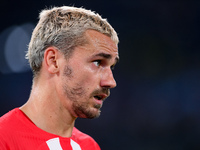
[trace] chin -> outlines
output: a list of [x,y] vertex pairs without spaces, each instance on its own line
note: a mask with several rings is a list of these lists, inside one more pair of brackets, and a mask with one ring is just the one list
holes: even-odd
[[98,110],[99,111],[94,113],[94,112],[83,113],[85,114],[79,115],[79,118],[84,118],[91,119],[98,118],[100,116],[100,112],[102,111]]
[[74,111],[77,117],[82,118],[86,118],[90,119],[97,118],[100,116],[101,111],[100,109],[101,107],[96,108],[98,107],[90,107],[86,106],[88,107],[83,107],[84,105],[77,107],[73,107],[75,108]]

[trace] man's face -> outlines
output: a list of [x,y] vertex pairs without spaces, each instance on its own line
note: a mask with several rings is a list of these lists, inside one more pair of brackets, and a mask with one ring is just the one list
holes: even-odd
[[94,118],[100,116],[100,109],[102,106],[104,100],[108,97],[110,93],[109,88],[115,88],[116,84],[111,70],[119,59],[117,46],[111,39],[111,38],[96,31],[92,30],[88,30],[85,35],[88,40],[88,44],[75,48],[75,49],[71,57],[65,62],[62,74],[62,89],[64,97],[66,102],[64,102],[67,108],[74,117],[89,118]]

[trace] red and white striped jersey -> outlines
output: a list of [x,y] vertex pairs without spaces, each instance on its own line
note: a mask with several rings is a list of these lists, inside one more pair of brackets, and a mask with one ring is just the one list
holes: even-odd
[[15,108],[6,114],[1,117],[0,118],[0,150],[100,150],[100,148],[93,138],[88,135],[81,132],[77,129],[74,127],[71,138],[66,138],[49,133],[37,127],[19,108]]

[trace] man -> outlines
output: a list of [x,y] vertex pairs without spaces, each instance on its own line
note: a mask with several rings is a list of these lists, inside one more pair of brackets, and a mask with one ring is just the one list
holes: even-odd
[[74,127],[75,120],[79,117],[84,118],[94,118],[99,116],[103,102],[109,95],[109,89],[115,87],[116,83],[113,77],[112,70],[119,58],[117,45],[118,39],[116,32],[107,21],[97,14],[89,10],[79,8],[63,6],[64,7],[56,7],[49,10],[43,10],[40,15],[40,19],[35,29],[34,29],[27,54],[34,76],[31,94],[26,104],[9,112],[0,118],[0,149],[3,150],[76,150],[100,150],[99,145],[90,136],[83,133]]

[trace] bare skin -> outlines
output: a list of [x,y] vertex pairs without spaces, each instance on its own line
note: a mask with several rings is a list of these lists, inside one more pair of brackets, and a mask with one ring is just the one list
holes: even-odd
[[45,50],[42,66],[39,76],[33,82],[32,90],[29,98],[26,104],[25,104],[20,108],[32,121],[36,126],[47,132],[64,137],[71,137],[71,136],[75,121],[77,117],[86,118],[94,118],[100,116],[100,109],[103,105],[103,101],[108,97],[110,92],[109,89],[114,88],[116,85],[111,69],[116,63],[119,57],[117,45],[111,40],[111,38],[96,31],[92,30],[87,30],[85,35],[88,40],[88,44],[78,47],[76,47],[70,59],[66,60],[61,52],[60,52],[54,47],[50,47]]

